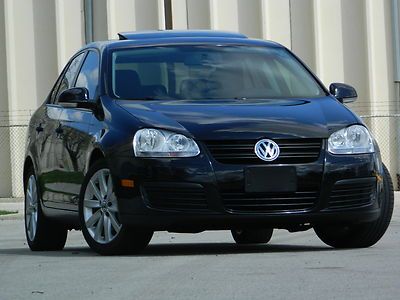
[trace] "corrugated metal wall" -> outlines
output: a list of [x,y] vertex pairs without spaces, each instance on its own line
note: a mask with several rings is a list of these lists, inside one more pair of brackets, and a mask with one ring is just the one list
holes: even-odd
[[[242,32],[251,37],[274,40],[290,48],[308,64],[327,85],[333,82],[345,82],[355,86],[360,96],[352,108],[361,114],[384,114],[397,112],[397,95],[393,75],[393,53],[391,19],[391,0],[168,0],[94,0],[93,5],[93,39],[98,40],[116,38],[119,31],[165,29],[166,25],[176,29],[218,29]],[[35,109],[44,99],[62,68],[71,55],[85,43],[84,0],[0,0],[0,111],[11,111]],[[371,130],[381,132],[379,140],[397,138],[397,122],[370,121]],[[383,149],[383,156],[393,173],[397,173],[398,163],[397,143],[393,142]],[[0,161],[8,161],[10,157],[9,151],[0,148]],[[0,184],[0,193],[8,191],[9,181]],[[16,179],[20,174],[16,172]]]

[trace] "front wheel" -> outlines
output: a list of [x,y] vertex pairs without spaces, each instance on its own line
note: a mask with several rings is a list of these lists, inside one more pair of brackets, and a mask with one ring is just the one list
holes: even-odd
[[119,217],[119,212],[117,200],[114,191],[114,187],[109,168],[104,160],[100,160],[93,165],[88,172],[83,183],[80,195],[79,208],[79,214],[82,231],[85,239],[91,249],[102,255],[108,255],[138,252],[146,247],[150,241],[153,234],[151,231],[136,230],[121,223]]
[[379,218],[375,221],[361,224],[342,226],[316,226],[314,229],[318,237],[326,244],[335,248],[359,248],[370,247],[379,241],[386,231],[389,225],[392,216],[394,204],[394,194],[392,181],[389,172],[385,166],[383,166],[384,171],[383,174],[383,190],[380,194],[380,199],[381,213]]

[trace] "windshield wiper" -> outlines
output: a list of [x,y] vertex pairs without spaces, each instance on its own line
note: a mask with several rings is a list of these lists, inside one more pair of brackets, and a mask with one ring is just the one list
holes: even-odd
[[129,98],[129,100],[162,100],[162,98],[158,98],[150,96],[145,96],[147,97],[133,98]]

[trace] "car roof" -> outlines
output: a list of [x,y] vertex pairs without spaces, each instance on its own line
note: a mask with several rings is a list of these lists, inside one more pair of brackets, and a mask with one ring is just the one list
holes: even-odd
[[284,47],[277,43],[270,41],[254,39],[249,38],[243,34],[234,32],[210,30],[155,30],[153,31],[144,31],[124,32],[118,33],[119,40],[112,40],[96,42],[88,44],[83,48],[97,48],[101,50],[107,49],[126,48],[137,46],[150,46],[165,45],[188,44],[195,44],[199,43],[204,44],[233,44],[248,45],[272,47]]

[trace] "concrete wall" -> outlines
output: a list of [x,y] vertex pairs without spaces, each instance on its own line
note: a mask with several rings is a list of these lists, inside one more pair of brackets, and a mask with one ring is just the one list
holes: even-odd
[[315,30],[314,1],[312,0],[304,0],[300,1],[290,1],[291,21],[291,49],[300,57],[304,60],[304,61],[311,69],[316,70],[316,39]]
[[[8,196],[12,194],[11,176],[10,178],[11,171],[10,148],[10,132],[8,127],[9,123],[9,119],[7,77],[6,43],[5,26],[5,16],[3,12],[0,16],[0,166],[2,170],[0,173],[0,197]],[[4,0],[0,0],[0,11],[4,12]]]
[[[368,72],[368,80],[367,84],[369,88],[370,102],[371,106],[370,109],[372,114],[386,114],[396,109],[398,97],[395,92],[394,82],[392,33],[391,22],[391,1],[386,1],[366,0],[366,25],[367,47],[368,54],[367,58]],[[382,120],[372,119],[371,126],[372,130],[377,133],[376,137],[381,146],[382,156],[383,160],[388,166],[392,174],[398,174],[399,165],[399,153],[396,148],[398,127],[397,120],[387,118],[384,123]],[[388,147],[382,147],[382,145],[388,145]]]
[[108,22],[108,36],[111,40],[117,38],[117,33],[123,31],[144,30],[165,29],[164,8],[164,1],[156,0],[108,0],[107,4],[108,10],[107,18]]
[[[164,0],[93,0],[93,40],[116,38],[118,31],[165,29],[166,17],[171,9],[171,20],[166,20],[176,29],[215,29],[239,31],[255,38],[270,39],[281,43],[292,50],[309,65],[328,87],[331,82],[345,82],[355,86],[359,94],[359,100],[349,106],[361,115],[397,113],[398,98],[393,77],[393,65],[391,15],[391,0],[170,0],[170,5],[165,5]],[[0,111],[25,111],[28,115],[30,110],[35,109],[44,99],[58,74],[73,53],[85,43],[84,0],[0,0]],[[397,143],[397,123],[394,119],[370,118],[367,122],[381,145],[384,160],[393,174],[399,173]],[[20,184],[20,168],[9,163],[22,155],[21,149],[10,153],[7,145],[19,138],[9,131],[0,146],[0,167],[6,172],[0,172],[0,196],[12,194],[10,172],[14,182]],[[14,112],[11,123],[16,121]]]
[[[56,0],[55,5],[56,23],[52,25],[56,27],[57,43],[57,49],[58,69],[60,73],[66,63],[73,54],[84,45],[84,23],[83,0]],[[52,0],[47,0],[48,2],[52,2]]]

